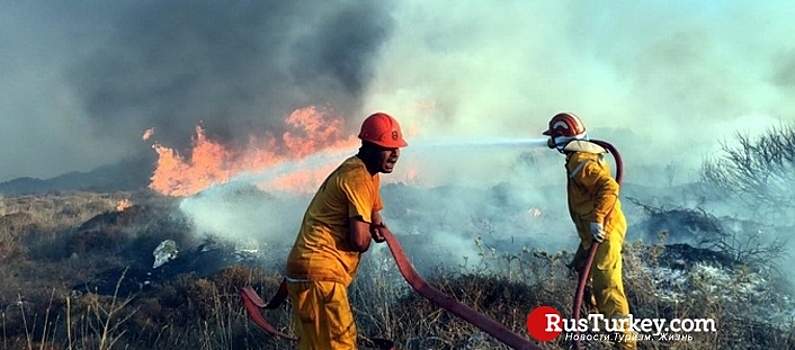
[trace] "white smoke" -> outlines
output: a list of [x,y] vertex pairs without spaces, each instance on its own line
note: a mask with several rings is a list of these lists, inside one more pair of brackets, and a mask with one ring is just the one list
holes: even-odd
[[791,13],[795,5],[782,1],[759,3],[741,2],[647,2],[621,1],[599,4],[571,0],[550,2],[501,1],[495,4],[405,1],[393,15],[399,19],[392,39],[384,46],[365,110],[380,109],[393,112],[403,123],[416,129],[417,137],[538,137],[549,119],[556,111],[567,110],[579,114],[598,139],[600,129],[629,129],[634,140],[611,139],[624,154],[629,168],[645,164],[665,164],[674,160],[685,173],[697,167],[705,154],[716,151],[719,141],[742,129],[753,132],[778,120],[793,120],[795,106],[786,102],[795,87],[795,77],[789,72],[795,61],[795,45],[786,39],[795,28],[783,13]]
[[[376,82],[371,85],[365,110],[389,110],[418,138],[537,138],[554,112],[565,110],[580,114],[590,131],[590,136],[613,143],[621,153],[625,168],[625,196],[665,189],[669,178],[672,185],[696,181],[702,160],[718,152],[721,141],[731,141],[736,132],[758,135],[769,126],[795,118],[795,105],[786,101],[795,89],[795,44],[788,40],[795,27],[787,18],[795,9],[791,2],[653,2],[621,1],[595,4],[573,0],[567,1],[472,3],[406,1],[392,14],[398,19],[392,39],[385,45],[378,63]],[[421,150],[410,147],[404,150],[404,169],[413,158],[433,159],[417,169],[419,176],[442,178],[449,183],[477,183],[483,188],[507,181],[517,186],[513,195],[539,200],[542,208],[560,214],[539,239],[538,244],[558,235],[573,235],[573,228],[565,212],[565,179],[562,156],[553,153],[538,164],[532,176],[521,176],[512,165],[516,152],[500,151],[485,154],[472,151],[455,158],[443,149]],[[455,194],[436,200],[446,203],[473,203],[474,199]],[[628,215],[640,212],[625,200],[624,207]],[[696,200],[685,193],[681,201]]]

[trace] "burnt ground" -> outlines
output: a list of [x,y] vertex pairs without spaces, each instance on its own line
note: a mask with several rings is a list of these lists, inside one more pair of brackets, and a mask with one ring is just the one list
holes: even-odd
[[79,296],[85,293],[92,293],[102,295],[115,295],[122,298],[128,297],[137,293],[152,291],[184,274],[190,274],[200,278],[207,278],[226,268],[233,266],[244,266],[250,268],[259,268],[265,264],[256,254],[236,250],[233,245],[209,241],[179,253],[177,257],[156,268],[139,264],[114,267],[102,271],[93,276],[88,280],[79,282],[71,287],[73,295]]
[[672,268],[676,268],[683,269],[696,264],[700,264],[709,265],[721,268],[734,269],[745,265],[745,263],[736,259],[729,254],[709,249],[696,247],[686,244],[676,243],[678,244],[667,244],[661,249],[657,259],[659,266],[666,266]]
[[[64,224],[45,223],[36,220],[36,215],[13,212],[1,217],[8,235],[33,237],[18,240],[14,250],[0,240],[0,257],[4,264],[3,279],[6,284],[0,302],[9,312],[3,326],[7,338],[24,337],[26,330],[20,312],[35,314],[52,310],[65,313],[64,298],[70,298],[76,306],[87,307],[97,300],[115,295],[129,301],[137,312],[127,331],[147,339],[139,339],[142,344],[157,344],[157,329],[165,324],[189,326],[193,320],[217,314],[217,305],[228,305],[238,316],[242,326],[250,325],[244,316],[240,317],[240,306],[236,291],[243,285],[253,285],[264,297],[273,292],[279,277],[279,267],[273,256],[285,257],[285,247],[270,247],[268,252],[241,251],[236,243],[210,238],[198,239],[186,218],[178,213],[176,200],[154,196],[145,196],[132,201],[137,204],[122,211],[113,209],[114,201],[104,204],[79,204],[84,208],[93,208],[94,214],[79,216],[80,209],[57,209]],[[696,300],[689,292],[696,290],[710,292],[709,286],[725,287],[721,283],[749,279],[747,294],[736,294],[759,305],[778,305],[779,300],[755,294],[759,279],[733,273],[749,265],[732,251],[724,251],[715,246],[669,242],[665,244],[633,245],[628,251],[628,287],[634,304],[642,306],[639,312],[663,313],[682,312],[682,308],[672,308],[663,297]],[[573,282],[562,277],[541,281],[542,285],[528,287],[516,280],[472,274],[455,277],[431,274],[429,269],[422,272],[426,279],[465,302],[501,315],[500,321],[522,323],[528,309],[541,302],[565,308]],[[679,229],[677,235],[691,235],[695,243],[699,237],[723,237],[726,231],[725,222],[699,211],[675,209],[651,211],[631,229],[653,238],[661,232]],[[392,302],[399,306],[390,317],[414,317],[400,310],[427,309],[430,314],[439,310],[410,292],[395,271],[390,258],[384,255],[386,270],[376,273],[379,277],[392,276],[397,287],[370,285],[366,275],[351,294],[357,303],[369,298],[360,295],[377,295],[402,292],[389,302],[377,302],[374,311]],[[390,191],[403,191],[399,199],[407,204],[398,208],[409,220],[428,220],[419,209],[433,198],[445,197],[462,190],[450,187],[428,191],[396,186]],[[511,208],[510,215],[524,215],[527,207],[510,189],[496,188],[489,191],[469,192],[470,198],[481,198],[479,212],[483,214],[506,213],[498,209],[502,204]],[[393,330],[416,336],[430,332],[466,342],[473,334],[463,322],[455,321],[461,331],[439,329],[428,319],[410,327],[403,325]],[[399,239],[417,267],[429,256],[420,254],[433,244],[429,235],[408,235]],[[167,239],[174,240],[179,250],[176,258],[154,269],[154,248]],[[552,262],[545,253],[537,262],[532,256],[524,256],[526,266]],[[363,328],[372,334],[378,327],[363,320]],[[282,324],[288,324],[281,313],[272,314]],[[656,289],[657,296],[644,292],[649,288]],[[677,288],[666,295],[660,288]],[[737,310],[731,317],[739,317],[746,312]],[[699,280],[693,282],[692,272],[698,272]],[[522,294],[523,287],[537,292]],[[240,339],[252,339],[248,329],[246,335]],[[664,279],[675,274],[679,280]],[[223,348],[251,348],[231,345]],[[39,210],[26,203],[28,210]],[[662,278],[653,271],[664,272]],[[701,301],[702,305],[717,305]]]

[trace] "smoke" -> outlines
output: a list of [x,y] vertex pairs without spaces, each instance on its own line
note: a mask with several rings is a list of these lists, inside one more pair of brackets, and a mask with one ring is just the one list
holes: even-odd
[[213,187],[195,196],[184,199],[180,204],[180,210],[190,218],[195,234],[200,237],[208,237],[237,243],[258,242],[258,244],[282,246],[293,241],[298,230],[307,201],[303,196],[282,195],[266,193],[251,185],[240,182],[232,182],[219,186]]
[[[795,106],[790,102],[795,86],[795,44],[790,40],[795,24],[789,19],[795,4],[783,1],[750,2],[624,1],[595,4],[579,0],[534,2],[502,1],[487,4],[435,1],[313,3],[303,2],[62,2],[57,5],[0,0],[0,46],[0,135],[9,145],[0,160],[5,166],[0,177],[52,174],[67,170],[81,170],[139,152],[152,152],[140,138],[145,129],[156,127],[156,141],[178,149],[187,143],[195,125],[202,122],[210,138],[246,143],[250,134],[282,132],[283,120],[292,110],[309,105],[329,105],[347,117],[352,132],[366,113],[381,109],[399,118],[409,141],[395,173],[384,176],[385,182],[450,187],[407,208],[427,212],[420,220],[405,213],[405,206],[387,206],[387,217],[398,231],[445,232],[479,231],[465,225],[488,215],[501,241],[523,234],[529,244],[556,246],[570,243],[573,229],[565,211],[565,179],[562,155],[539,146],[493,147],[454,147],[437,143],[502,139],[537,139],[552,114],[566,109],[582,116],[592,137],[612,142],[621,152],[625,167],[625,196],[670,182],[680,184],[692,181],[701,162],[737,131],[757,134],[773,123],[793,121]],[[245,217],[239,207],[193,206],[195,216],[225,224],[203,223],[203,227],[235,229]],[[510,212],[492,193],[499,190],[508,194]],[[543,209],[542,221],[524,215],[534,207]],[[260,207],[256,212],[281,213],[279,205]],[[297,218],[288,226],[271,230],[296,232]],[[300,219],[302,201],[289,214]],[[229,237],[248,234],[255,228],[247,227]],[[282,222],[267,213],[262,222]],[[396,192],[385,188],[385,199]],[[449,241],[454,234],[438,235]]]
[[[388,204],[384,213],[396,232],[428,235],[460,255],[473,256],[472,238],[478,234],[492,237],[492,243],[513,249],[525,244],[541,248],[573,248],[574,232],[566,211],[564,159],[559,153],[533,144],[504,147],[482,146],[492,140],[537,139],[552,114],[565,109],[583,117],[592,137],[614,143],[625,161],[625,196],[651,198],[663,187],[695,181],[701,161],[717,152],[721,140],[730,141],[735,132],[761,133],[772,124],[793,119],[793,105],[786,100],[791,94],[794,45],[786,40],[794,28],[785,14],[794,6],[780,1],[761,4],[730,2],[715,4],[676,1],[667,3],[622,1],[596,5],[581,1],[531,3],[516,1],[482,4],[407,1],[396,6],[391,14],[395,19],[393,31],[373,64],[373,79],[367,86],[359,116],[373,110],[389,111],[401,121],[409,142],[394,173],[383,176],[385,183],[401,182],[421,187],[448,186],[449,191],[434,191],[427,195],[407,194],[392,186],[382,192]],[[625,201],[623,207],[632,225],[640,218],[642,211]],[[502,201],[491,194],[505,190],[510,201]],[[537,207],[544,213],[537,219],[527,213]],[[472,226],[472,222],[488,222],[488,228]]]
[[[736,131],[759,132],[773,123],[793,120],[795,109],[788,100],[792,94],[793,44],[787,39],[795,27],[787,18],[795,6],[789,2],[774,1],[761,4],[748,2],[622,1],[599,4],[576,0],[552,2],[503,1],[488,4],[408,1],[398,9],[395,31],[378,63],[376,80],[368,91],[367,108],[391,110],[417,132],[415,137],[538,137],[552,114],[565,109],[581,115],[594,138],[603,138],[615,144],[627,160],[627,177],[636,182],[657,183],[661,167],[672,161],[677,163],[683,181],[699,166],[704,156],[717,150],[718,141],[731,137]],[[644,163],[656,165],[651,171],[638,174]]]
[[[609,141],[620,150],[625,165],[624,209],[633,225],[643,212],[626,200],[626,196],[650,198],[664,194],[688,206],[697,200],[687,188],[667,190],[667,185],[682,185],[696,180],[703,159],[718,154],[721,140],[731,142],[736,132],[759,135],[772,125],[795,120],[795,105],[789,102],[793,92],[793,54],[795,46],[789,39],[795,26],[788,18],[795,8],[792,3],[781,1],[758,3],[747,2],[623,1],[598,4],[575,0],[551,2],[502,1],[488,4],[406,1],[395,11],[396,29],[377,62],[375,81],[368,90],[365,110],[379,109],[391,111],[409,131],[408,146],[395,173],[387,177],[406,178],[410,173],[435,183],[473,185],[486,188],[505,182],[512,184],[512,195],[538,205],[556,219],[538,231],[519,228],[505,231],[505,235],[520,235],[539,248],[565,246],[574,231],[565,209],[565,178],[562,155],[546,149],[457,151],[412,147],[427,140],[448,139],[538,138],[552,114],[564,110],[579,113],[590,130],[590,137]],[[432,198],[437,207],[469,206],[469,215],[479,215],[483,198],[454,192]],[[468,216],[452,217],[440,215],[437,220],[466,223]],[[446,236],[440,243],[463,247]],[[515,218],[495,215],[493,222]],[[433,228],[419,229],[433,236]]]
[[117,137],[136,129],[136,137],[147,127],[155,127],[160,142],[184,145],[194,126],[201,122],[206,128],[209,136],[229,144],[269,132],[280,133],[286,116],[293,110],[309,105],[330,105],[343,115],[358,107],[362,93],[373,75],[371,60],[390,33],[391,20],[385,12],[389,6],[359,1],[333,5],[292,2],[237,1],[232,3],[208,1],[194,2],[152,2],[135,6],[123,17],[105,46],[76,66],[71,75],[90,119]]
[[[18,166],[4,168],[0,176],[48,176],[71,170],[86,170],[131,154],[152,152],[140,138],[146,128],[156,127],[155,141],[183,150],[198,122],[205,124],[209,138],[245,143],[251,134],[279,133],[290,110],[308,105],[330,105],[350,120],[347,127],[354,130],[363,116],[373,110],[386,110],[398,116],[413,138],[536,137],[554,112],[567,109],[583,116],[594,137],[610,139],[630,160],[627,166],[642,169],[642,160],[656,165],[676,162],[684,182],[706,154],[737,130],[757,131],[773,122],[791,120],[795,45],[786,40],[794,28],[788,17],[794,4],[771,0],[762,4],[734,1],[720,3],[625,1],[597,5],[577,0],[542,2],[503,1],[486,5],[435,1],[312,3],[302,2],[118,1],[113,3],[76,1],[53,3],[2,1],[0,81],[3,138],[10,144],[0,161]],[[658,167],[643,173],[628,170],[627,179],[657,181]],[[25,159],[49,159],[40,163]]]

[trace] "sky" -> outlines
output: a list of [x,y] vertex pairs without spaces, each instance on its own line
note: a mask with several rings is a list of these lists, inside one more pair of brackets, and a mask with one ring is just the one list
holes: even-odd
[[795,45],[792,41],[794,4],[784,1],[616,1],[598,5],[583,1],[502,1],[485,4],[436,1],[371,2],[349,1],[321,5],[305,2],[120,1],[112,2],[66,0],[59,2],[0,0],[0,116],[1,162],[0,181],[25,176],[45,178],[76,170],[81,171],[153,150],[140,137],[147,128],[156,127],[160,141],[178,148],[188,143],[196,125],[203,124],[210,136],[232,142],[245,141],[251,133],[281,131],[288,112],[311,104],[330,105],[348,118],[351,133],[368,113],[379,109],[394,114],[416,139],[536,138],[554,112],[566,110],[580,114],[596,139],[605,128],[627,129],[633,137],[611,140],[636,164],[678,162],[684,170],[694,168],[718,143],[739,130],[757,132],[770,124],[792,120],[795,110]]

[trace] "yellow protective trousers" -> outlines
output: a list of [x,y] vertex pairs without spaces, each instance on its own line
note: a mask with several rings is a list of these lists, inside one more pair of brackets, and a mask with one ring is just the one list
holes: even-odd
[[[624,291],[622,275],[622,252],[623,235],[617,234],[611,234],[604,242],[599,244],[590,272],[590,282],[595,303],[598,310],[607,319],[627,319],[629,314],[629,304]],[[617,345],[619,349],[637,349],[635,338],[628,326],[623,332],[627,340]],[[584,267],[588,254],[581,243],[575,255],[575,265],[579,272]]]
[[349,303],[346,287],[340,283],[325,281],[302,281],[300,282],[288,282],[288,295],[292,303],[295,333],[298,339],[298,350],[357,350],[357,329]]

